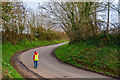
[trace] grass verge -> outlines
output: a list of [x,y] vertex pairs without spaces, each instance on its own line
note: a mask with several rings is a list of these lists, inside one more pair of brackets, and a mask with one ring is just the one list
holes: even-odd
[[52,41],[38,41],[40,40],[30,41],[32,42],[25,40],[23,40],[19,42],[17,43],[19,44],[13,45],[10,43],[3,43],[2,46],[2,73],[4,78],[22,78],[22,76],[11,66],[10,59],[13,55],[14,54],[19,51],[21,51],[27,49],[36,47],[41,46],[49,45],[53,44],[67,42],[65,41],[56,41],[58,40]]
[[94,71],[103,73],[117,77],[120,75],[120,64],[118,59],[120,58],[119,53],[120,47],[116,46],[118,45],[105,46],[105,45],[101,47],[99,47],[95,44],[89,44],[86,42],[80,41],[82,42],[78,42],[71,45],[67,44],[65,44],[61,46],[56,49],[55,54],[57,57],[58,58],[65,62],[70,63],[79,67],[81,67]]

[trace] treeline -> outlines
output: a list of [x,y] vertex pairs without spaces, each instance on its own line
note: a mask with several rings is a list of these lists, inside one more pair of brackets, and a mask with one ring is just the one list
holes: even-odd
[[46,18],[45,20],[46,16],[39,12],[40,13],[33,13],[31,8],[27,9],[27,7],[22,3],[24,2],[2,2],[2,18],[1,20],[2,26],[1,30],[2,34],[2,42],[4,43],[9,42],[13,42],[11,43],[16,44],[23,39],[26,39],[31,41],[36,39],[43,40],[61,40],[65,39],[64,40],[68,39],[68,38],[65,32],[62,31],[54,28],[52,26],[51,28],[52,24],[53,23],[50,23]]
[[24,38],[25,39],[33,40],[36,38],[42,40],[54,40],[58,39],[59,40],[64,39],[68,39],[69,36],[70,43],[73,43],[77,41],[86,40],[90,38],[92,38],[99,41],[104,40],[106,40],[102,42],[105,42],[109,40],[118,41],[119,43],[120,35],[120,30],[118,25],[118,20],[116,20],[117,16],[111,16],[111,14],[112,12],[119,13],[118,8],[114,2],[63,2],[57,3],[59,2],[43,3],[39,3],[39,6],[36,13],[34,13],[32,9],[28,8],[21,2],[3,2],[2,5],[2,28],[3,42],[13,42],[13,44],[16,44],[19,40]]
[[[43,9],[47,13],[49,13],[49,16],[55,16],[51,19],[58,24],[61,25],[62,29],[66,32],[70,39],[70,43],[73,43],[77,41],[86,40],[90,38],[95,39],[93,40],[98,40],[100,42],[102,40],[104,41],[102,42],[107,42],[112,39],[116,41],[120,40],[120,30],[118,26],[118,20],[115,20],[119,18],[116,16],[113,17],[114,13],[111,17],[111,12],[114,12],[119,13],[118,11],[118,7],[114,1],[112,2],[58,2],[60,3],[55,2],[49,3],[45,3],[44,5],[40,4],[39,7]],[[110,20],[111,19],[113,20]]]

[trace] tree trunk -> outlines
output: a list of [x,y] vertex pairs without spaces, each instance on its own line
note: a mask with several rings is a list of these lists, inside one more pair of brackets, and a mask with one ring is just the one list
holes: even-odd
[[[110,2],[108,2],[108,20],[107,27],[107,31],[106,31],[108,35],[109,31],[109,21],[110,9]],[[108,1],[109,1],[110,0],[108,0]]]

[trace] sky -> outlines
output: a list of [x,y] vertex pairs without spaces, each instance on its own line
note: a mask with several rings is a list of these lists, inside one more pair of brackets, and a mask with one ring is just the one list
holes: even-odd
[[[46,2],[44,1],[48,2],[48,0],[28,0],[30,1],[26,0],[23,0],[24,3],[27,8],[31,8],[32,10],[32,12],[36,13],[38,9],[37,10],[38,4],[38,2]],[[115,22],[116,20],[117,17],[118,19],[118,13],[113,11],[110,12],[110,18],[111,16],[110,21],[111,21]],[[118,0],[111,0],[114,1],[115,4],[117,4]],[[106,15],[106,13],[102,13],[105,15]],[[57,1],[59,0],[55,0]],[[72,1],[73,1],[74,0],[72,0]],[[103,0],[101,0],[101,1],[102,1]],[[105,1],[106,0],[104,0],[104,1]]]
[[[32,8],[30,9],[36,10],[38,6],[38,2],[47,2],[52,0],[49,0],[22,0],[26,6]],[[116,3],[119,1],[117,0],[111,0],[109,1],[114,1]],[[104,2],[109,0],[99,0],[103,2]],[[53,0],[54,1],[61,1],[59,0]],[[70,1],[74,1],[76,0],[72,0]],[[60,0],[63,1],[65,0]],[[66,0],[69,1],[71,0]],[[80,1],[82,0],[77,0]],[[87,2],[88,0],[86,0]],[[88,1],[92,1],[90,0]],[[94,1],[95,0],[93,0],[93,1]],[[85,0],[84,0],[84,1],[85,1]]]
[[24,4],[27,8],[31,8],[32,10],[36,11],[38,6],[38,2],[24,2]]
[[[109,1],[107,0],[23,0],[21,1],[28,2],[46,2],[51,1],[49,2],[54,1],[56,2],[61,1],[65,1],[69,2],[67,1],[71,2],[76,1],[74,2],[79,1],[79,2],[83,1],[81,2],[88,1],[99,1],[104,2]],[[110,1],[115,1],[115,2],[120,0],[109,0]]]

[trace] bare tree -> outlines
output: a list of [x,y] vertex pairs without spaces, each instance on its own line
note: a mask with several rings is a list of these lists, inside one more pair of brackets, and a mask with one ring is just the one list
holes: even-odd
[[109,0],[108,1],[108,19],[107,28],[106,32],[109,33],[109,24],[110,20],[109,22],[110,10],[110,4]]
[[[70,41],[79,40],[81,40],[83,38],[89,38],[89,36],[91,36],[96,33],[95,32],[93,25],[93,20],[92,16],[95,11],[92,10],[92,7],[94,7],[93,2],[62,2],[58,3],[54,2],[52,3],[48,3],[45,7],[41,6],[42,9],[46,10],[46,13],[50,13],[49,14],[52,18],[54,21],[55,22],[60,25],[61,25],[61,26],[70,38]],[[97,20],[95,20],[95,26],[97,26]],[[97,30],[96,31],[97,33]]]

